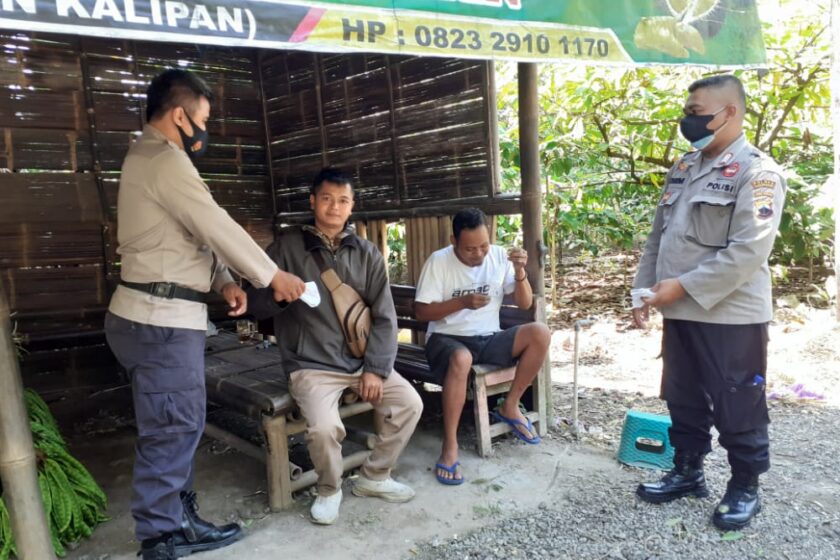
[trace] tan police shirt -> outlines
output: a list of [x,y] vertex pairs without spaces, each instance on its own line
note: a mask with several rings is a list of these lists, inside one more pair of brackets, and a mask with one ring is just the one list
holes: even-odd
[[[137,283],[170,282],[202,292],[219,291],[227,283],[233,281],[228,266],[258,287],[268,287],[278,268],[242,227],[237,224],[212,198],[210,191],[184,150],[168,140],[163,134],[151,125],[146,125],[140,138],[131,146],[123,164],[118,197],[118,252],[122,260],[121,279]],[[109,308],[111,313],[135,322],[156,326],[205,330],[207,326],[207,304],[179,299],[165,299],[120,285],[114,293]]]
[[665,279],[678,278],[688,296],[660,310],[665,318],[721,324],[749,324],[769,322],[772,318],[771,278],[767,261],[773,246],[781,219],[786,190],[782,169],[768,156],[749,144],[743,134],[716,158],[705,162],[700,151],[688,153],[669,171],[634,284],[638,288],[648,288]]

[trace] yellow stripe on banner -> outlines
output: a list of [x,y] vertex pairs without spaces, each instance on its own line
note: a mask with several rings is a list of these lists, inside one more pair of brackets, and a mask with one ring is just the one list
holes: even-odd
[[345,10],[328,8],[306,41],[307,46],[339,47],[345,49],[425,55],[527,60],[576,60],[593,62],[632,63],[631,59],[612,30],[530,22],[497,21],[474,18],[440,18],[416,12],[398,12],[398,17],[376,10]]

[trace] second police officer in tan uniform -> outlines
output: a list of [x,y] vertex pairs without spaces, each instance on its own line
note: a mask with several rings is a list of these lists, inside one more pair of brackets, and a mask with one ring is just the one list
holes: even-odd
[[686,155],[669,171],[635,281],[634,288],[653,288],[655,295],[633,313],[637,324],[644,327],[649,306],[657,307],[663,315],[663,395],[671,415],[670,441],[675,449],[675,467],[658,482],[640,485],[636,492],[645,502],[660,503],[690,495],[702,497],[708,494],[703,472],[703,457],[712,450],[710,428],[714,425],[720,433],[719,442],[727,451],[732,474],[725,494],[712,516],[715,525],[728,531],[746,526],[759,510],[758,477],[769,469],[768,411],[765,396],[768,324],[772,317],[771,279],[767,261],[781,220],[786,186],[781,170],[770,158],[748,143],[743,132],[746,101],[742,83],[732,75],[719,75],[697,81],[690,86],[681,131],[697,150]]

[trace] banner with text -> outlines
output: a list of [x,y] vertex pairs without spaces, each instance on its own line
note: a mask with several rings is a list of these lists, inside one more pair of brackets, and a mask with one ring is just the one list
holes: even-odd
[[312,2],[285,0],[0,0],[0,30],[50,32],[114,38],[331,52],[369,52],[527,61],[581,61],[589,63],[680,63],[730,65],[763,64],[765,55],[755,0],[368,0]]

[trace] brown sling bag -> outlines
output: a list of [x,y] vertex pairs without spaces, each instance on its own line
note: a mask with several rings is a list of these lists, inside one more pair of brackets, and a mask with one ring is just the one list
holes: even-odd
[[334,268],[328,266],[320,250],[313,251],[313,256],[321,272],[320,276],[324,284],[330,292],[332,303],[340,324],[345,340],[352,355],[357,358],[363,358],[365,353],[372,322],[370,310],[357,291],[341,280]]

